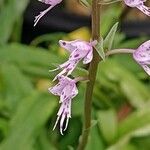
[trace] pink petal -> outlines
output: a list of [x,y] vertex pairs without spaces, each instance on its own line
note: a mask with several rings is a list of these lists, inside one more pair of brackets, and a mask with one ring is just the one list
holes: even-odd
[[54,126],[53,129],[53,131],[56,127],[60,118],[60,117],[64,111],[64,105],[62,103],[57,114],[57,118]]
[[83,64],[87,64],[91,62],[93,58],[93,50],[91,49],[85,58],[84,57]]
[[64,121],[66,117],[66,114],[64,112],[61,117],[60,124],[60,132],[63,136],[63,127]]
[[87,50],[83,50],[77,49],[73,51],[70,56],[69,60],[76,60],[80,61],[82,59],[87,55],[88,51]]
[[54,83],[55,79],[56,81],[58,77],[66,73],[67,72],[66,68],[64,69],[58,74],[57,74],[53,80]]
[[55,5],[61,2],[63,0],[37,0],[43,3],[51,5]]
[[73,44],[75,43],[79,41],[79,40],[72,41],[68,41],[60,40],[59,42],[60,46],[71,53],[72,52],[76,49],[76,46]]
[[40,13],[39,15],[35,17],[34,24],[35,27],[39,21],[47,12],[51,10],[54,6],[51,6],[45,10],[41,12]]
[[49,11],[63,0],[37,0],[46,4],[52,5],[45,10],[41,12],[40,13],[39,15],[35,17],[34,24],[34,26],[36,26],[40,19]]
[[76,86],[76,84],[74,84],[74,86],[72,90],[72,98],[73,98],[78,94],[78,90]]
[[60,82],[56,85],[55,86],[48,89],[49,91],[50,92],[55,95],[59,95],[60,96],[64,88],[68,83],[70,80],[63,76],[60,78],[60,75],[59,78]]
[[147,0],[124,0],[125,4],[129,6],[130,7],[137,7],[137,6],[142,4]]
[[68,83],[70,84],[66,85],[62,92],[60,97],[60,101],[63,102],[67,100],[72,99],[72,94],[75,84],[73,83]]
[[141,65],[147,74],[150,76],[150,67],[146,65]]
[[68,106],[67,104],[68,110],[66,122],[66,126],[65,124],[64,132],[66,130],[68,126],[69,120],[71,117],[71,101],[72,100],[68,101]]
[[[65,73],[67,76],[70,75],[72,73],[79,61],[80,60],[75,61],[77,60],[68,60],[68,61],[61,65],[60,64],[60,69],[64,69],[58,74],[57,75],[53,80],[54,81],[60,76],[64,75]],[[57,69],[56,68],[56,70],[57,70]]]
[[140,46],[139,47],[133,54],[134,59],[141,64],[150,64],[150,40],[145,42]]
[[146,5],[140,4],[142,5],[137,6],[138,9],[142,11],[142,12],[148,16],[150,16],[150,7],[144,6]]

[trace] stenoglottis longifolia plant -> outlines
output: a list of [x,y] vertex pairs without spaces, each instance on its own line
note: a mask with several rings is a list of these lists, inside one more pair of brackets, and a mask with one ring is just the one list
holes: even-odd
[[[49,88],[49,92],[55,95],[60,97],[59,103],[61,104],[60,108],[57,114],[57,119],[53,129],[55,129],[60,120],[60,132],[63,136],[63,133],[67,128],[69,122],[69,118],[71,118],[71,104],[74,97],[79,93],[77,88],[76,83],[84,80],[88,80],[86,87],[85,94],[84,112],[84,116],[83,131],[79,141],[78,150],[84,150],[87,143],[91,125],[91,119],[92,103],[93,91],[95,83],[98,65],[100,61],[107,58],[111,55],[121,53],[128,53],[132,54],[133,58],[145,71],[150,76],[150,40],[145,42],[137,48],[133,49],[127,49],[125,48],[121,49],[117,49],[111,50],[111,48],[115,33],[117,29],[118,23],[114,25],[104,40],[100,35],[100,23],[101,5],[105,4],[109,4],[120,1],[118,0],[112,0],[108,1],[102,0],[91,0],[91,6],[89,4],[87,0],[79,0],[88,7],[91,7],[92,33],[91,41],[85,41],[78,39],[71,41],[65,41],[60,39],[59,43],[61,47],[63,47],[70,55],[67,61],[60,65],[55,69],[50,71],[62,70],[56,76],[53,80],[58,80],[57,84]],[[150,17],[150,8],[144,5],[147,0],[123,0],[124,4],[130,7],[134,8],[134,7],[138,9],[146,15]],[[85,64],[89,64],[88,73],[88,77],[72,77],[74,78],[67,77],[75,70],[77,66],[81,60]],[[42,11],[39,15],[35,17],[35,22],[34,27],[38,23],[40,19],[54,7],[62,2],[64,0],[38,0],[50,6],[46,10]]]

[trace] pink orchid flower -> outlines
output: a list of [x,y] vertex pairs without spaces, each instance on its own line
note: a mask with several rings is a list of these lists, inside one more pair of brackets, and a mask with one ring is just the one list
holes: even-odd
[[37,17],[36,15],[34,22],[34,26],[36,26],[40,19],[49,11],[58,4],[62,2],[62,0],[37,0],[39,1],[46,4],[50,5],[50,7],[49,7],[45,10],[41,12],[40,13]]
[[[71,79],[65,76],[60,76],[58,77],[59,83],[53,87],[49,88],[49,92],[53,93],[52,94],[60,96],[60,101],[61,105],[59,110],[57,114],[57,119],[54,126],[53,130],[55,129],[58,123],[58,122],[60,118],[60,132],[63,136],[63,131],[65,131],[67,128],[69,120],[70,117],[71,119],[71,102],[74,97],[78,94],[78,90],[76,86],[76,80]],[[65,127],[63,130],[64,125],[64,121],[65,123]]]
[[148,16],[150,16],[150,7],[145,6],[144,3],[145,2],[147,1],[145,0],[124,0],[125,4],[130,7],[135,7],[139,9],[141,11]]
[[150,66],[149,68],[150,62],[150,40],[148,41],[147,41],[141,45],[138,49],[133,52],[133,58],[138,62],[148,75],[150,75]]
[[64,69],[54,78],[54,80],[58,79],[56,78],[61,75],[66,74],[67,76],[70,75],[75,68],[79,62],[79,61],[83,59],[83,64],[87,64],[91,62],[93,58],[93,47],[96,43],[96,41],[90,42],[86,42],[81,40],[67,41],[60,40],[59,42],[60,46],[67,50],[67,51],[71,53],[69,59],[69,60],[64,63],[60,65],[59,66],[59,67],[53,70],[50,71],[55,71],[60,69]]

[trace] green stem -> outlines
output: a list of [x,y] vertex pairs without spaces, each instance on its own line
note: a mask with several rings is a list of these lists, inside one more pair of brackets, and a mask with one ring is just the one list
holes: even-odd
[[[95,49],[93,52],[93,59],[91,63],[90,62],[89,71],[89,82],[87,84],[85,96],[84,113],[84,123],[83,130],[79,144],[77,150],[84,150],[86,146],[88,140],[91,124],[91,117],[92,103],[93,91],[96,78],[97,70],[99,61],[99,56],[96,51]],[[92,0],[92,39],[94,40],[98,40],[100,36],[100,5],[98,4],[99,0]]]
[[115,54],[128,53],[132,53],[130,54],[134,53],[135,50],[133,49],[116,49],[109,51],[106,53],[106,57],[107,56]]

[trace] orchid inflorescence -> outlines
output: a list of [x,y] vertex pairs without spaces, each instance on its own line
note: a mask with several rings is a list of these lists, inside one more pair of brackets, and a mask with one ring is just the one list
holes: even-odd
[[[50,71],[54,71],[61,70],[56,76],[53,81],[58,80],[58,82],[55,86],[48,88],[49,92],[60,97],[59,103],[61,104],[60,108],[57,114],[57,117],[53,130],[55,129],[57,125],[59,120],[60,120],[60,132],[63,136],[63,130],[64,132],[67,128],[69,120],[70,117],[71,119],[71,103],[73,98],[78,94],[78,90],[76,84],[79,80],[80,82],[80,77],[72,79],[73,78],[68,77],[75,69],[78,63],[82,60],[83,60],[83,64],[87,64],[91,62],[93,58],[93,51],[96,50],[96,46],[98,42],[99,41],[92,41],[88,42],[81,40],[77,40],[69,41],[59,40],[59,45],[70,53],[69,59],[65,62],[57,67],[56,69]],[[128,52],[132,53],[133,55],[134,60],[143,68],[148,75],[150,75],[150,66],[149,68],[150,62],[150,40],[144,43],[138,48],[134,50],[128,48]],[[149,16],[150,16],[150,8],[145,6],[144,3],[147,0],[124,0],[125,4],[131,7],[136,7],[144,13]],[[35,22],[35,26],[41,18],[50,10],[55,6],[63,1],[61,0],[39,0],[39,1],[44,3],[50,5],[50,7],[44,11],[42,11],[39,15],[35,17]],[[112,54],[115,53],[112,49]],[[118,50],[117,51],[119,54]],[[107,52],[106,55],[107,57]]]

